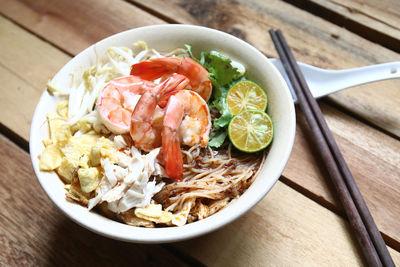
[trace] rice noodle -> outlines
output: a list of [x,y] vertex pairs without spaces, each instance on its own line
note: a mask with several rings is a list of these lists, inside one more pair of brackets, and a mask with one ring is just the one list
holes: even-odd
[[[153,227],[161,222],[137,217],[134,212],[137,207],[144,207],[150,205],[162,205],[163,212],[170,213],[172,223],[165,224],[179,226],[208,217],[226,206],[241,195],[252,184],[265,160],[268,152],[265,151],[253,154],[247,154],[232,150],[231,144],[217,150],[210,147],[202,148],[198,145],[191,147],[182,148],[183,160],[183,181],[173,181],[169,179],[161,179],[167,175],[160,162],[156,160],[160,148],[156,149],[156,153],[142,156],[140,152],[133,148],[129,149],[131,143],[122,136],[115,136],[114,143],[120,152],[128,148],[134,158],[127,157],[123,158],[120,153],[120,159],[117,165],[106,159],[101,163],[103,177],[96,190],[86,202],[82,202],[78,197],[67,193],[68,197],[83,205],[88,205],[89,210],[97,206],[102,213],[111,218],[118,218],[128,224],[138,226]],[[97,133],[112,139],[109,130],[102,124],[94,104],[100,91],[111,78],[129,75],[132,64],[154,58],[167,57],[187,54],[186,50],[181,47],[165,53],[149,48],[145,42],[136,42],[133,49],[122,47],[110,47],[105,54],[105,62],[100,61],[97,57],[96,64],[85,70],[82,77],[73,74],[71,88],[57,88],[55,82],[50,81],[47,88],[51,93],[61,95],[69,95],[68,102],[68,124],[75,127],[88,122]],[[244,66],[235,61],[236,66],[244,73]],[[85,133],[78,128],[74,135],[76,137]],[[133,158],[141,162],[133,169]],[[211,111],[211,116],[215,117],[215,112]]]
[[[195,205],[191,210],[191,221],[204,218],[214,213],[227,205],[234,199],[241,195],[253,182],[266,157],[266,152],[261,152],[257,154],[245,154],[231,151],[231,144],[225,149],[214,150],[209,147],[203,148],[196,146],[182,150],[184,161],[184,177],[183,181],[177,182],[173,182],[164,186],[160,192],[154,196],[155,200],[163,205],[164,209],[168,211],[174,212],[182,210],[186,201],[194,201]],[[208,210],[207,216],[199,216],[199,210],[204,212],[205,206]]]

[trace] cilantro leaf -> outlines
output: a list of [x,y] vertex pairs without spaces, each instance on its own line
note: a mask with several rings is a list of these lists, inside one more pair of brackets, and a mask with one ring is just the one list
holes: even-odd
[[220,128],[226,127],[230,124],[229,123],[233,117],[233,115],[229,112],[228,107],[226,103],[226,95],[224,96],[222,96],[212,102],[214,106],[215,107],[216,107],[221,115],[220,117],[214,120],[213,125],[217,130]]
[[220,147],[224,142],[227,136],[227,128],[233,116],[229,111],[226,101],[226,97],[230,87],[242,78],[239,77],[242,75],[237,68],[233,67],[231,63],[231,59],[216,51],[202,52],[200,59],[195,58],[192,52],[192,47],[186,44],[185,47],[189,56],[204,66],[210,74],[209,79],[211,80],[213,87],[213,93],[208,105],[210,109],[216,108],[220,114],[219,118],[214,119],[213,124],[214,131],[210,135],[209,147]]
[[219,147],[223,144],[228,133],[226,127],[225,129],[221,129],[210,134],[210,140],[208,144],[210,147],[214,147],[218,148]]
[[231,60],[222,54],[215,51],[208,52],[203,52],[201,56],[200,63],[209,71],[211,80],[214,80],[213,84],[215,84],[219,86],[223,86],[229,84],[233,80],[238,78],[240,74],[238,70],[231,65]]
[[232,114],[228,112],[229,113],[225,113],[218,118],[214,120],[213,124],[216,129],[223,128],[228,126],[230,122],[233,117],[233,115]]
[[192,52],[192,46],[187,44],[184,45],[189,56],[195,60],[198,61],[194,56]]

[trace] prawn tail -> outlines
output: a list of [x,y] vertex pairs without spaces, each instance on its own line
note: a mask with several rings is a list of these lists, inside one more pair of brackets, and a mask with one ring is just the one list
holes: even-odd
[[138,63],[131,66],[131,70],[130,75],[138,76],[139,77],[145,80],[150,80],[148,81],[154,80],[163,76],[167,74],[172,74],[173,72],[168,70],[166,67],[160,64],[150,61],[143,61],[145,62]]
[[149,91],[142,95],[137,104],[131,116],[130,134],[136,146],[140,147],[142,149],[147,150],[151,149],[156,141],[156,139],[154,136],[152,126],[152,120],[156,107],[156,97]]
[[165,107],[166,106],[170,96],[176,93],[181,90],[185,89],[188,85],[190,81],[187,77],[179,74],[175,74],[163,82],[162,87],[160,90],[160,96],[158,101],[158,105],[161,107]]
[[146,80],[153,80],[161,77],[165,75],[169,75],[175,73],[181,63],[182,59],[180,58],[156,58],[149,61],[145,61],[132,65],[130,75],[134,75]]
[[163,153],[165,168],[167,175],[172,179],[177,181],[181,181],[183,177],[183,161],[180,146],[179,138],[177,132],[172,130],[168,127],[164,127],[162,135]]

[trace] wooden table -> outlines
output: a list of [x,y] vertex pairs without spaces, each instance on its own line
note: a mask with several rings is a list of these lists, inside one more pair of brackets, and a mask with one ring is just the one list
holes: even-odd
[[[0,0],[0,79],[1,83],[0,110],[0,241],[0,265],[51,265],[163,265],[262,266],[354,266],[365,265],[362,255],[320,161],[316,155],[305,120],[298,109],[296,139],[290,160],[279,181],[265,198],[254,208],[235,222],[211,234],[185,242],[163,245],[138,245],[111,240],[95,234],[73,223],[52,204],[40,187],[31,167],[28,148],[29,131],[32,114],[47,81],[72,57],[85,48],[105,37],[124,30],[146,25],[166,23],[182,23],[202,25],[228,32],[252,44],[268,56],[278,57],[268,33],[269,28],[280,28],[284,33],[298,60],[322,68],[341,69],[400,60],[400,2],[396,0],[316,0],[260,1],[254,0],[218,1],[172,0],[168,1],[76,0],[72,1],[52,0]],[[349,89],[321,99],[319,103],[396,264],[400,263],[400,80],[390,80]]]

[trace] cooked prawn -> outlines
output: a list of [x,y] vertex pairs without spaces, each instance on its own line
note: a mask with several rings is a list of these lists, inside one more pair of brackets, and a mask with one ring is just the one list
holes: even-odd
[[131,115],[141,95],[152,89],[157,85],[149,81],[146,81],[136,76],[126,76],[111,80],[100,92],[97,101],[96,108],[104,125],[112,132],[116,134],[121,134],[129,132],[131,120]]
[[166,96],[168,96],[172,93],[183,89],[188,85],[189,81],[184,75],[175,74],[158,85],[152,90],[147,91],[142,95],[133,112],[131,118],[131,123],[130,134],[136,147],[146,151],[148,151],[161,146],[161,139],[162,121],[164,114],[163,109],[157,105],[160,100],[166,103],[167,99]]
[[170,96],[166,109],[163,121],[162,136],[163,155],[166,173],[171,179],[178,180],[182,180],[183,176],[183,161],[180,146],[181,143],[188,146],[193,146],[199,144],[204,148],[208,143],[211,126],[211,121],[210,114],[207,103],[205,101],[200,95],[193,91],[189,90],[181,90]]
[[140,77],[143,79],[151,81],[161,77],[175,73],[181,74],[187,77],[190,81],[190,89],[197,92],[205,101],[208,101],[211,95],[212,91],[212,86],[211,82],[208,78],[210,74],[201,64],[189,57],[185,57],[181,58],[177,57],[167,57],[165,58],[155,58],[148,61],[145,61],[132,65],[131,70],[131,75],[135,75]]

